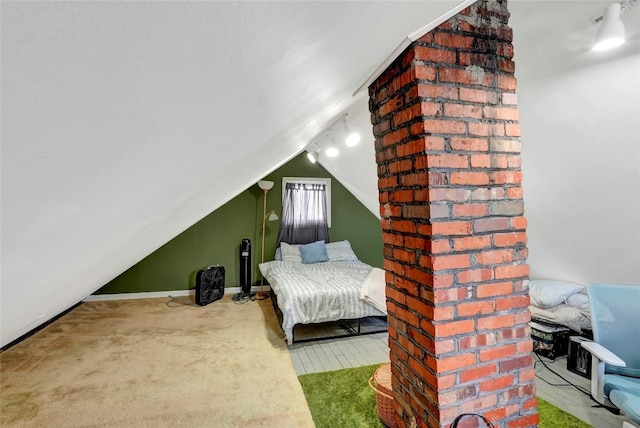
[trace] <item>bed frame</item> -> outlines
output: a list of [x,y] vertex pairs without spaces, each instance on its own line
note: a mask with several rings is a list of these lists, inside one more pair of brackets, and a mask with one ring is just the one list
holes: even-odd
[[[297,325],[315,325],[319,326],[327,323],[296,324],[292,330],[292,343],[290,345],[308,342],[318,341],[348,337],[382,333],[388,331],[386,316],[372,316],[362,318],[338,320],[334,322],[340,322],[340,327],[346,332],[342,334],[335,334],[304,339],[300,339],[296,340],[295,331]],[[283,315],[277,304],[277,297],[273,290],[270,290],[270,297],[280,325],[282,329]],[[383,321],[383,326],[376,326],[372,329],[363,330],[363,327],[368,327],[373,321],[381,325]],[[354,324],[356,325],[349,325],[349,323]]]

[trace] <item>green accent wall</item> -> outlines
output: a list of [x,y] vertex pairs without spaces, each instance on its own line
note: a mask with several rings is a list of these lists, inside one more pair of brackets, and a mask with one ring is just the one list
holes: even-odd
[[[263,191],[255,184],[180,234],[100,289],[95,294],[103,294],[184,290],[195,288],[195,277],[199,269],[216,264],[225,266],[225,287],[239,287],[240,243],[243,238],[250,238],[252,246],[252,283],[259,283],[261,277],[258,268],[261,255],[261,230],[263,203]],[[382,267],[383,259],[382,233],[379,219],[374,215],[320,165],[309,163],[303,153],[264,178],[275,182],[267,197],[267,211],[273,209],[281,218],[282,200],[282,177],[316,177],[331,178],[332,194],[332,225],[330,232],[330,241],[349,240],[354,251],[361,260],[373,266]],[[267,222],[265,245],[265,261],[273,260],[278,233],[279,221]]]

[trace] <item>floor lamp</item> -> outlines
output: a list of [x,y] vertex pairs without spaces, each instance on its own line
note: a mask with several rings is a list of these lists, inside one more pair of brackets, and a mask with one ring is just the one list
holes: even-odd
[[[278,217],[274,210],[267,212],[267,194],[269,190],[273,187],[274,183],[273,181],[268,181],[262,180],[258,182],[258,186],[263,190],[264,194],[262,228],[261,255],[261,263],[264,263],[264,253],[265,241],[266,221],[274,221],[278,219]],[[260,288],[260,292],[255,295],[256,300],[263,300],[269,298],[269,294],[263,292],[264,278],[261,273]]]

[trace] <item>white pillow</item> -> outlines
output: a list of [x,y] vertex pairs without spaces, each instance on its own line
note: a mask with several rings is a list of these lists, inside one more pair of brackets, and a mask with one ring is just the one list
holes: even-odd
[[302,263],[302,259],[301,254],[299,249],[300,245],[293,245],[283,242],[280,243],[282,261],[289,261],[298,262]]
[[584,287],[583,285],[564,281],[554,280],[529,280],[529,291],[532,305],[545,309],[565,303],[569,297],[581,291]]
[[326,243],[325,246],[329,260],[330,261],[358,260],[358,258],[352,250],[350,242],[346,240],[341,241]]

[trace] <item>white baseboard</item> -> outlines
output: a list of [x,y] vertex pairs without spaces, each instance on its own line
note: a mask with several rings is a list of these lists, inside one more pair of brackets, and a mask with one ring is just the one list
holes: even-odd
[[[88,296],[83,300],[84,302],[99,301],[121,300],[136,299],[158,298],[167,297],[179,297],[192,295],[196,290],[192,289],[190,290],[182,290],[166,291],[150,292],[128,293],[106,294],[92,295]],[[225,295],[230,294],[236,294],[241,292],[241,287],[225,287]],[[253,286],[251,290],[253,292],[261,292],[261,286]],[[267,292],[270,290],[269,286],[265,286],[263,291]]]

